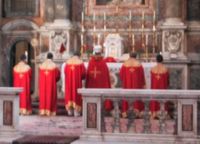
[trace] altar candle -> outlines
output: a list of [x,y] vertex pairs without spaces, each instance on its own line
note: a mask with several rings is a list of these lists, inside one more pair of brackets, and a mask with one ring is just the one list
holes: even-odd
[[83,34],[81,34],[81,46],[83,46]]
[[93,16],[93,20],[95,23],[96,17],[96,15],[94,11]]
[[104,11],[104,30],[106,30],[106,13]]
[[146,34],[145,40],[145,44],[147,47],[148,43],[148,34]]
[[82,24],[84,21],[84,13],[82,11],[81,16]]
[[132,13],[130,9],[129,14],[129,19],[131,22],[132,18]]
[[100,37],[101,37],[99,33],[97,36],[97,42],[99,46],[100,44]]
[[156,18],[156,14],[154,9],[153,14],[153,22],[155,25]]
[[133,33],[132,35],[132,44],[134,47],[135,43],[135,37]]

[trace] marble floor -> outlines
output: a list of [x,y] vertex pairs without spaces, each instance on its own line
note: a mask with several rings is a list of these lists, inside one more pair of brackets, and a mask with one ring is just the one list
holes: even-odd
[[22,137],[26,135],[48,135],[65,136],[69,136],[73,137],[76,136],[80,136],[82,129],[82,117],[78,117],[58,116],[54,116],[48,117],[36,115],[33,115],[29,116],[20,116],[19,118],[19,122],[18,135],[14,136],[2,137],[0,139],[0,144],[10,144],[12,140],[16,139],[17,138]]
[[20,134],[25,135],[57,135],[64,136],[62,135],[69,136],[78,136],[81,134],[82,128],[82,117],[76,117],[58,116],[51,116],[49,117],[34,115],[30,116],[20,116],[19,124],[19,128]]

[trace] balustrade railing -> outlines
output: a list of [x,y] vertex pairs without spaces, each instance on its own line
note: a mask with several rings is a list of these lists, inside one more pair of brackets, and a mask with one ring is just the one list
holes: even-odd
[[[182,141],[183,142],[197,143],[197,142],[200,137],[198,134],[198,104],[200,96],[200,90],[153,90],[147,89],[143,90],[113,89],[84,89],[84,88],[77,91],[82,94],[83,98],[83,133],[80,140],[91,140],[94,138],[99,141],[116,141],[129,142],[151,140],[152,143],[160,141],[160,143],[167,142],[173,143]],[[144,109],[138,112],[138,111],[133,109],[133,103],[138,100],[144,103]],[[150,109],[150,105],[154,99],[160,106],[160,110],[153,114]],[[105,104],[104,102],[109,99],[112,101],[110,109],[105,109]],[[125,116],[123,112],[122,102],[125,98],[127,102],[125,106],[127,109]],[[129,105],[127,108],[127,104]]]

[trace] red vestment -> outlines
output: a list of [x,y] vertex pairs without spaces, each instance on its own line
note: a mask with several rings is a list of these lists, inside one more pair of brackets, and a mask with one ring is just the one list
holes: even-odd
[[13,70],[13,79],[14,77],[13,86],[16,87],[22,87],[23,89],[23,90],[20,94],[20,113],[23,114],[31,114],[32,110],[31,105],[31,98],[30,94],[31,80],[31,76],[32,72],[29,66],[25,65],[25,67],[29,67],[24,69],[26,69],[26,71],[20,71],[20,70],[18,71],[16,67]]
[[[168,71],[166,71],[162,73],[158,73],[151,71],[151,89],[167,89],[169,85],[169,75]],[[149,106],[150,111],[152,112],[159,111],[160,109],[160,104],[159,102],[155,100],[151,100]]]
[[86,80],[86,88],[110,88],[111,86],[110,81],[109,72],[108,68],[106,64],[102,58],[103,57],[97,57],[99,58],[93,57],[92,57],[89,62],[87,71]]
[[112,57],[107,57],[103,59],[105,60],[103,61],[113,63],[117,62],[116,59],[115,59]]
[[[129,65],[123,64],[120,70],[120,78],[122,82],[122,87],[126,89],[140,89],[144,88],[145,84],[144,70],[143,69],[142,65],[136,65],[138,66],[131,65],[133,66]],[[144,103],[140,101],[136,100],[133,104],[134,109],[136,109],[140,111],[143,111],[144,109]],[[127,112],[128,108],[128,106],[123,106],[123,104],[128,105],[128,103],[123,101],[127,101],[126,100],[122,100],[122,106],[121,106],[122,108],[125,107],[126,109],[121,109],[122,113]]]
[[[95,56],[90,59],[88,66],[86,78],[86,88],[111,88],[109,72],[108,68],[105,62],[102,57],[97,57]],[[104,107],[106,111],[110,111],[113,107],[112,101],[108,99],[106,99],[104,103]]]
[[78,88],[82,88],[82,79],[84,79],[85,78],[86,70],[84,65],[82,61],[81,60],[77,60],[80,62],[76,63],[67,63],[64,70],[65,74],[65,105],[67,109],[70,107],[71,107],[77,110],[77,111],[81,111],[82,103],[82,98],[80,94],[78,94],[77,90]]
[[57,68],[54,63],[52,67],[45,68],[45,66],[40,66],[39,71],[39,95],[40,105],[39,103],[40,113],[42,115],[54,115],[56,114],[57,102],[57,87],[56,82],[59,80],[60,76],[60,72],[58,68]]

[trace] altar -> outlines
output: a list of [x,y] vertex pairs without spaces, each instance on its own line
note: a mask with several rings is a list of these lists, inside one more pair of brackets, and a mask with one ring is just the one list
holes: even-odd
[[[119,72],[121,67],[123,63],[107,63],[107,65],[109,69],[110,75],[110,79],[112,88],[120,88],[121,86],[121,81],[119,77]],[[149,89],[150,87],[151,78],[150,71],[152,67],[156,65],[156,63],[154,62],[143,62],[142,64],[144,68],[145,79],[146,83],[146,88]],[[64,82],[65,78],[64,71],[65,64],[64,62],[61,66],[61,80],[62,82],[60,83],[62,88],[62,92],[64,92],[65,84],[65,80]],[[85,62],[84,64],[87,69],[88,63],[89,62]],[[84,80],[83,83],[85,83]]]

